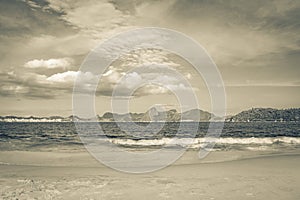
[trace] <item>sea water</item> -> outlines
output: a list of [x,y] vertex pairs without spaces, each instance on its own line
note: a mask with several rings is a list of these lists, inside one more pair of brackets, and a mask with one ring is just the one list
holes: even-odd
[[[152,123],[150,128],[144,128],[140,129],[137,127],[147,127],[148,123],[139,122],[135,123],[121,122],[126,124],[126,131],[122,130],[118,124],[113,122],[92,122],[86,123],[86,129],[79,135],[73,122],[29,122],[25,123],[21,122],[0,122],[0,150],[5,151],[13,151],[17,150],[26,151],[35,151],[63,149],[81,149],[84,147],[82,139],[82,134],[91,135],[96,140],[105,140],[122,147],[129,148],[160,148],[163,146],[183,146],[189,149],[198,149],[204,147],[209,126],[209,122],[168,122],[162,125],[161,123]],[[300,147],[300,122],[247,122],[225,122],[222,130],[222,134],[214,140],[216,144],[212,150],[229,150],[233,149],[246,150],[285,149],[294,149]],[[94,123],[97,123],[102,131],[94,130],[90,130],[89,127],[94,127]],[[161,127],[158,132],[153,132],[155,126]],[[182,131],[178,132],[180,126]]]

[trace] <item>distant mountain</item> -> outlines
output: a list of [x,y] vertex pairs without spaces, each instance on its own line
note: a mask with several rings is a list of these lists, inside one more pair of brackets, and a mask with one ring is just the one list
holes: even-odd
[[[181,119],[181,114],[177,112],[178,111],[174,109],[167,111],[159,111],[155,108],[151,108],[151,109],[144,113],[138,113],[118,114],[114,114],[110,112],[105,113],[102,117],[99,118],[99,121],[115,121],[113,120],[126,122],[128,121],[143,122],[155,121],[158,122],[160,121],[175,122],[182,120]],[[194,111],[192,112],[197,112],[201,115],[200,121],[209,121],[211,117],[210,118],[211,114],[202,110],[194,109],[198,111]],[[188,121],[198,121],[195,114],[191,114],[187,113],[190,111],[186,111],[188,112],[183,113],[183,120]],[[202,113],[205,113],[205,116],[202,116]],[[191,118],[188,117],[191,116]]]
[[[101,116],[97,116],[97,119],[83,119],[72,115],[68,117],[53,116],[49,117],[36,117],[32,116],[28,117],[8,116],[2,117],[0,115],[0,122],[57,122],[86,121],[92,121],[111,122],[115,121],[126,122],[132,121],[136,122],[165,121],[169,122],[190,121],[199,121],[203,122],[214,121],[218,121],[222,119],[214,114],[198,109],[191,110],[181,113],[174,109],[166,111],[160,111],[154,108],[152,108],[144,113],[133,113],[119,114],[108,112],[105,113]],[[226,117],[226,122],[242,122],[265,121],[271,121],[275,122],[286,121],[300,121],[300,108],[289,109],[285,109],[263,108],[252,108],[252,109],[240,112],[238,114]]]
[[[180,121],[182,116],[182,121],[200,121],[208,121],[214,118],[215,119],[214,115],[208,112],[197,109],[190,110],[185,112],[181,114],[174,109],[166,111],[160,111],[152,107],[151,109],[144,113],[133,113],[119,114],[108,112],[105,113],[101,116],[97,116],[96,121],[107,122],[111,122],[115,121],[126,122],[132,121],[137,122],[148,122],[153,121],[160,122],[158,121],[176,122]],[[0,121],[11,122],[61,122],[80,121],[82,120],[87,121],[95,121],[95,119],[82,119],[77,116],[70,115],[72,116],[66,117],[55,116],[49,117],[22,117],[10,116],[0,117]]]
[[194,110],[190,110],[182,113],[182,120],[187,121],[198,121],[198,120],[200,116],[200,121],[208,121],[212,119],[213,118],[215,118],[215,114],[214,116],[213,114],[206,111],[204,111],[197,109],[192,109]]
[[286,109],[263,108],[252,108],[252,109],[244,111],[241,112],[236,115],[228,117],[227,117],[226,121],[237,122],[241,122],[262,121],[290,121],[300,121],[300,108]]

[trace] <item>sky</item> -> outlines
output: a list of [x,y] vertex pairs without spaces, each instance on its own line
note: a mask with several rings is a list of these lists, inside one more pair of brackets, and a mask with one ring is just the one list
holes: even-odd
[[[300,107],[300,67],[300,1],[262,0],[184,0],[85,0],[0,0],[0,101],[1,105],[0,115],[37,116],[45,116],[56,115],[67,116],[72,114],[72,95],[74,79],[79,76],[83,79],[94,79],[97,75],[78,71],[80,66],[90,51],[107,39],[121,32],[146,27],[158,27],[176,30],[196,40],[207,52],[217,66],[223,79],[227,98],[227,114],[234,114],[253,107],[264,107],[285,108]],[[162,104],[170,108],[179,106],[176,98],[167,88],[181,88],[181,85],[160,68],[160,64],[166,64],[174,67],[190,82],[198,97],[200,110],[211,110],[211,102],[210,97],[202,77],[198,75],[190,64],[178,56],[150,49],[126,55],[113,63],[107,69],[100,80],[96,95],[96,110],[100,115],[111,110],[111,96],[113,88],[122,76],[126,76],[124,80],[124,87],[130,87],[140,83],[144,77],[136,72],[132,72],[126,75],[126,71],[141,65],[148,66],[150,70],[145,76],[159,80],[170,87],[150,86],[141,87],[137,90],[130,101],[130,111],[135,112],[144,112],[155,104]]]

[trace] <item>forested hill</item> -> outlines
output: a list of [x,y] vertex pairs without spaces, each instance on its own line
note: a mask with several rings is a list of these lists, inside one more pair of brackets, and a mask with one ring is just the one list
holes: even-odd
[[236,115],[227,118],[227,121],[238,122],[245,121],[300,121],[300,108],[284,109],[264,108],[252,108],[252,109],[244,111],[241,112]]

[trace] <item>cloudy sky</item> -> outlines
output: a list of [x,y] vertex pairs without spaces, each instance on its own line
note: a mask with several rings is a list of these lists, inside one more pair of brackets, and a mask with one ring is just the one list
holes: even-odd
[[[137,28],[153,26],[173,29],[181,32],[193,38],[201,44],[216,63],[223,78],[227,96],[227,114],[233,114],[252,107],[270,107],[281,108],[300,107],[300,67],[300,2],[287,0],[254,0],[250,1],[242,0],[128,0],[85,0],[1,0],[0,13],[0,100],[1,106],[0,115],[36,115],[40,116],[57,115],[66,116],[72,114],[72,90],[74,79],[79,76],[85,79],[93,79],[97,75],[78,71],[81,64],[89,52],[104,40],[120,32]],[[210,100],[203,81],[184,60],[174,55],[170,55],[161,51],[146,50],[135,52],[115,61],[102,76],[96,98],[96,107],[99,114],[110,110],[110,97],[113,86],[125,75],[123,86],[131,87],[139,83],[145,76],[162,81],[168,87],[146,86],[137,90],[130,102],[131,111],[144,112],[153,104],[163,104],[171,107],[176,105],[176,98],[169,92],[169,88],[182,89],[186,87],[168,76],[158,64],[163,63],[174,67],[190,82],[198,97],[200,108],[210,110]],[[133,71],[126,75],[126,71],[138,65],[149,66],[149,71],[143,75]]]

